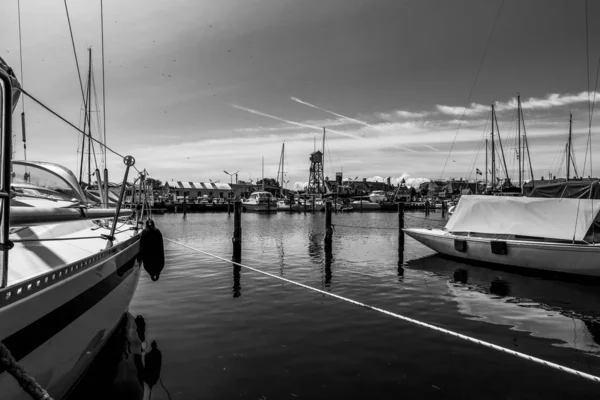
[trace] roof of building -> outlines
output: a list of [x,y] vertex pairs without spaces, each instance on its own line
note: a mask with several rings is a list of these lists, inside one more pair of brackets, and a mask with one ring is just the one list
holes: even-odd
[[224,183],[200,182],[187,182],[177,181],[175,182],[167,182],[170,188],[179,189],[186,189],[209,190],[213,190],[230,191],[232,190],[229,184]]

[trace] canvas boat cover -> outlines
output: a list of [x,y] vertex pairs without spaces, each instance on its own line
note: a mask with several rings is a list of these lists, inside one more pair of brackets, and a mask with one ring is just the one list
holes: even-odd
[[600,185],[598,180],[573,180],[569,181],[549,184],[545,185],[535,186],[532,190],[528,197],[553,198],[565,198],[600,199]]
[[446,229],[451,232],[473,232],[489,234],[513,235],[562,240],[571,240],[580,241],[584,239],[592,223],[600,210],[600,200],[556,198],[509,197],[472,195],[462,196],[451,218],[446,225]]

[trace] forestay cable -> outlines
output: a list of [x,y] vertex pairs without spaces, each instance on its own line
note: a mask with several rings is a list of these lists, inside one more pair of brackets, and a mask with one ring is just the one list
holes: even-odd
[[600,383],[600,377],[567,367],[545,360],[506,348],[440,327],[398,314],[345,297],[298,282],[236,262],[204,251],[187,245],[168,238],[164,236],[164,240],[206,255],[253,271],[270,277],[276,279],[331,297],[390,316],[416,325],[430,329],[467,341],[530,361],[598,383]]

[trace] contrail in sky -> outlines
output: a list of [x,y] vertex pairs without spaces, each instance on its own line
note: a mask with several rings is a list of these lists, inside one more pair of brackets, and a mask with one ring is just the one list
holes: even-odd
[[356,123],[365,126],[370,127],[374,129],[379,129],[379,128],[364,121],[359,120],[354,118],[348,117],[344,115],[325,109],[322,108],[315,105],[302,100],[298,98],[292,96],[290,99],[300,104],[302,104],[325,112],[336,116]]
[[439,150],[429,145],[423,144],[423,146],[431,149],[437,152],[438,150],[439,152]]
[[[323,127],[319,127],[314,125],[306,124],[289,120],[284,119],[273,115],[268,114],[252,109],[233,104],[231,106],[234,108],[265,117],[289,124],[302,127],[314,129],[322,131]],[[331,129],[327,129],[328,132],[336,133],[343,136],[354,138],[361,138],[358,136],[354,135],[344,132]]]

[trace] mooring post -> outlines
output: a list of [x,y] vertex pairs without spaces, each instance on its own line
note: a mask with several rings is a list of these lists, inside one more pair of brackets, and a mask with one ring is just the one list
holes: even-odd
[[306,204],[307,198],[305,194],[303,201],[304,201],[304,214],[306,214]]
[[294,197],[289,195],[288,196],[289,210],[289,214],[292,214],[294,202]]
[[442,218],[446,217],[445,216],[446,206],[446,202],[444,201],[442,201],[442,206],[441,210],[442,214]]
[[242,237],[241,218],[241,214],[242,204],[240,200],[236,200],[234,203],[234,229],[232,241],[233,243],[233,261],[240,262],[237,260],[241,260],[241,251]]
[[231,201],[231,197],[229,197],[228,200],[228,209],[227,207],[228,216],[230,215]]
[[360,212],[362,215],[363,209],[363,194],[361,191],[360,204]]
[[332,242],[333,231],[332,222],[332,217],[331,212],[332,202],[328,200],[325,204],[326,217],[325,222],[326,227],[325,240],[325,245],[327,246],[331,246]]
[[271,210],[271,198],[268,198],[267,201],[267,213],[270,214]]
[[184,191],[183,208],[183,215],[185,218],[187,211],[187,198],[185,193]]
[[400,202],[398,204],[398,225],[399,229],[398,238],[398,250],[399,260],[403,260],[404,244],[404,204]]
[[425,202],[425,214],[426,216],[429,215],[429,202],[427,199]]

